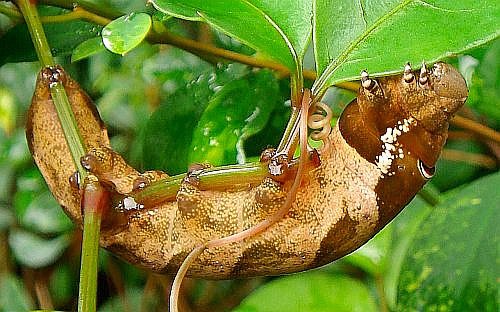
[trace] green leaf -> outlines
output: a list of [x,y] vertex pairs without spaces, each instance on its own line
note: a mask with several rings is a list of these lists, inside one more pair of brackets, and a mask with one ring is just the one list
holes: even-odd
[[373,237],[370,241],[342,260],[347,262],[362,269],[374,277],[384,274],[385,265],[388,259],[387,258],[389,253],[392,240],[392,233],[393,231],[391,225],[388,225]]
[[13,189],[13,185],[15,181],[15,171],[10,164],[6,161],[2,161],[0,164],[0,182],[2,186],[2,188],[0,188],[0,200],[3,202],[8,202],[8,201],[12,195],[11,190]]
[[472,76],[472,82],[467,102],[469,106],[473,107],[476,111],[484,115],[491,123],[493,127],[500,128],[500,63],[498,60],[500,57],[500,40],[496,40],[486,52],[480,61]]
[[81,43],[75,48],[71,57],[71,62],[75,62],[83,59],[88,57],[92,55],[106,50],[105,48],[101,37],[96,37],[87,40]]
[[[387,300],[388,305],[395,311],[397,298],[397,289],[402,265],[407,254],[409,247],[423,220],[428,216],[432,209],[418,194],[405,209],[396,218],[389,226],[392,230],[392,244],[385,255],[383,279],[384,281],[384,290]],[[429,189],[433,187],[428,184],[424,187]]]
[[[248,67],[234,64],[215,70],[207,71],[197,79],[180,88],[161,105],[148,122],[144,133],[143,160],[146,168],[166,170],[170,174],[184,173],[190,163],[209,159],[200,150],[208,151],[221,157],[210,157],[210,162],[221,163],[236,163],[236,148],[239,148],[240,154],[243,158],[242,146],[245,140],[250,136],[263,129],[277,104],[282,102],[276,80],[270,73],[262,71],[255,73],[249,71]],[[270,142],[259,142],[259,152]],[[221,140],[218,147],[213,146],[214,140]],[[204,133],[209,134],[211,138],[207,137]]]
[[[139,311],[145,307],[148,307],[147,302],[144,301],[144,293],[142,287],[127,287],[122,295],[122,297],[118,296],[113,297],[100,305],[98,311],[99,312],[109,312],[130,310],[131,311]],[[122,299],[126,297],[126,300]]]
[[156,9],[160,11],[175,17],[188,20],[195,21],[200,21],[204,19],[198,14],[198,8],[191,3],[187,1],[179,1],[157,0],[150,1]]
[[0,232],[6,231],[14,222],[14,217],[12,212],[9,208],[4,206],[5,205],[0,205]]
[[317,271],[293,275],[276,279],[264,285],[245,298],[239,307],[233,310],[237,312],[251,312],[255,311],[264,312],[268,311],[277,312],[284,311],[288,312],[301,311],[315,312],[332,311],[340,312],[344,311],[348,312],[357,311],[377,311],[376,305],[367,287],[359,281],[349,277],[330,275],[323,272]]
[[267,14],[272,21],[281,29],[288,39],[298,56],[299,62],[301,62],[307,49],[312,29],[311,19],[312,17],[312,1],[308,0],[283,0],[279,1],[271,0],[249,0],[249,2]]
[[16,259],[23,265],[32,268],[39,268],[47,266],[55,262],[62,254],[70,242],[69,236],[63,235],[50,240],[43,239],[36,235],[22,230],[11,230],[8,240],[10,247]]
[[[75,47],[82,42],[91,38],[95,38],[100,32],[102,28],[91,23],[77,20],[69,22],[44,24],[44,30],[46,34],[53,56],[64,56],[71,55]],[[10,62],[25,62],[38,60],[29,33],[25,24],[19,24],[8,31],[7,33],[0,37],[0,65]]]
[[68,302],[75,297],[78,283],[76,272],[77,270],[73,264],[69,264],[72,262],[63,262],[65,263],[58,264],[50,276],[49,284],[49,288],[52,299],[56,302]]
[[151,19],[149,15],[145,13],[136,13],[134,12],[118,18],[106,25],[102,31],[102,40],[106,48],[112,52],[123,55],[131,50],[141,43],[148,33],[151,27]]
[[0,86],[0,130],[6,133],[11,133],[15,126],[16,118],[15,120],[16,114],[16,108],[13,95],[10,91]]
[[67,231],[73,227],[70,219],[66,216],[53,196],[50,192],[46,191],[37,196],[29,205],[23,215],[20,223],[26,228],[40,233],[49,234],[61,233]]
[[[473,163],[453,160],[448,158],[441,157],[436,164],[436,173],[431,182],[434,185],[441,191],[445,191],[472,181],[480,175],[484,175],[485,169]],[[467,153],[478,154],[478,155],[487,153],[487,151],[482,144],[475,140],[465,139],[461,139],[459,140],[449,140],[446,144],[447,151],[462,151]]]
[[448,56],[454,55],[485,43],[498,37],[500,33],[498,26],[500,22],[500,7],[495,0],[478,1],[474,0],[455,1],[441,0],[427,1],[411,0],[361,1],[341,0],[337,1],[317,0],[313,10],[313,40],[315,51],[317,69],[319,77],[314,86],[315,93],[323,93],[325,88],[340,82],[359,79],[360,70],[367,69],[372,76],[385,75],[401,71],[406,61],[418,66],[422,61],[433,62]]
[[241,164],[245,162],[246,157],[243,145],[246,139],[263,129],[269,119],[270,115],[280,100],[277,82],[270,72],[261,71],[256,74],[251,73],[237,80],[228,83],[221,87],[211,99],[202,115],[194,132],[188,159],[189,163],[209,163],[213,165],[231,164],[237,162]]
[[161,86],[160,93],[160,97],[167,99],[175,92],[179,89],[194,81],[204,74],[213,69],[213,65],[206,62],[194,55],[177,48],[172,47],[168,49],[162,49],[156,54],[141,62],[142,72],[141,76],[149,83],[153,82]]
[[213,77],[210,73],[202,74],[198,79],[180,88],[173,95],[154,112],[147,123],[144,134],[143,147],[143,158],[144,166],[149,169],[159,169],[167,171],[171,175],[180,173],[186,171],[188,166],[188,153],[192,138],[193,131],[202,113],[214,91],[212,89],[214,86],[209,83]]
[[0,276],[0,311],[28,311],[32,309],[33,305],[30,299],[29,293],[23,286],[22,281],[15,276],[7,273],[2,273]]
[[301,60],[306,50],[310,32],[311,2],[306,0],[296,1],[289,0],[283,1],[257,0],[219,0],[215,1],[193,0],[179,0],[175,1],[159,0],[153,0],[153,5],[159,10],[177,17],[192,20],[202,20],[207,22],[228,35],[235,38],[287,67],[294,72],[301,66]]
[[497,189],[500,184],[500,173],[496,173],[478,180],[459,190],[455,190],[448,194],[445,201],[434,209],[419,229],[405,259],[401,272],[398,294],[398,310],[459,311],[498,311],[498,249],[499,245],[498,224],[498,203],[500,203],[500,194]]

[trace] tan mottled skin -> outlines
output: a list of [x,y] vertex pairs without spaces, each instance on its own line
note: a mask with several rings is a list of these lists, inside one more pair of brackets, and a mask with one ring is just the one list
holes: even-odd
[[[381,83],[382,96],[377,99],[370,99],[364,90],[358,103],[354,100],[339,121],[340,126],[334,127],[324,147],[319,151],[321,163],[317,168],[311,168],[305,176],[295,200],[285,218],[264,232],[241,242],[205,250],[190,267],[188,275],[205,278],[218,279],[297,272],[326,264],[358,248],[374,235],[397,214],[426,181],[418,173],[415,157],[419,157],[420,151],[413,151],[410,145],[403,147],[413,152],[396,164],[406,166],[390,177],[384,175],[371,158],[380,151],[380,136],[386,126],[384,114],[377,116],[375,122],[365,122],[366,116],[363,112],[379,109],[374,103],[405,108],[400,95],[412,96],[411,92],[423,94],[420,88],[402,84],[400,77],[384,78],[391,89],[386,91]],[[112,229],[102,229],[101,244],[131,263],[159,272],[174,273],[191,250],[207,240],[228,236],[246,229],[273,214],[284,201],[290,182],[281,183],[266,178],[257,186],[237,191],[200,190],[184,181],[177,195],[177,199],[158,206],[126,213],[125,225]],[[30,111],[27,130],[31,151],[50,188],[67,213],[76,223],[81,224],[80,207],[80,195],[68,184],[68,178],[75,170],[49,97],[45,81],[39,79]],[[123,159],[110,150],[106,132],[88,97],[69,76],[66,90],[70,95],[84,140],[96,158],[90,158],[94,174],[102,181],[114,183],[119,193],[131,192],[133,181],[141,175],[125,163]],[[412,104],[411,114],[400,108],[397,114],[389,116],[387,120],[398,119],[400,115],[423,118],[428,109],[420,110],[434,93],[424,95],[418,107]],[[431,132],[421,127],[420,119],[415,132],[411,131],[401,137],[403,143],[419,141],[411,135]],[[446,107],[452,113],[466,99],[462,97]],[[447,131],[447,116],[443,126],[439,126],[439,138]],[[431,91],[437,81],[433,75],[430,84]],[[391,191],[403,195],[393,200]],[[356,130],[341,132],[343,127]],[[458,82],[460,91],[466,86]],[[442,142],[435,143],[441,148]]]

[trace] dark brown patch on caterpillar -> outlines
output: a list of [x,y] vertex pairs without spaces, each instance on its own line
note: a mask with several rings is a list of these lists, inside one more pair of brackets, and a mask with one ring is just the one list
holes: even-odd
[[350,246],[345,242],[352,240],[356,234],[356,227],[358,226],[358,222],[350,218],[349,214],[345,213],[339,221],[338,221],[331,227],[326,236],[321,242],[320,247],[315,256],[313,263],[315,267],[324,265],[329,263],[336,259],[337,259],[352,251],[352,246]]

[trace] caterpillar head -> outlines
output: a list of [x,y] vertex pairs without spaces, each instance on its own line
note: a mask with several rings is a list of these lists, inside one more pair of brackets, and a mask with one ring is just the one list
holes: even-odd
[[341,132],[346,141],[379,170],[381,178],[376,190],[379,197],[379,207],[383,223],[393,218],[416,193],[434,173],[434,168],[442,148],[446,140],[449,122],[453,115],[465,102],[468,92],[464,79],[455,68],[445,63],[438,63],[428,70],[424,64],[420,70],[414,72],[408,63],[402,76],[383,77],[377,80],[370,78],[366,72],[362,72],[361,87],[357,100],[346,108],[339,122]]
[[[434,167],[447,136],[449,121],[466,100],[468,92],[465,81],[458,71],[448,64],[442,63],[436,63],[429,71],[424,63],[419,71],[412,71],[410,65],[406,64],[403,76],[384,77],[377,81],[369,78],[366,72],[362,72],[362,86],[357,101],[359,108],[361,121],[371,133],[379,138],[378,144],[382,149],[373,148],[370,154],[374,156],[379,155],[379,162],[384,162],[384,157],[380,154],[385,150],[385,158],[395,154],[401,154],[400,147],[417,156],[425,167],[430,168]],[[387,160],[382,168],[384,174],[387,168]],[[398,148],[395,152],[394,147]]]
[[403,92],[404,98],[404,104],[401,108],[414,118],[427,130],[433,133],[440,133],[447,130],[449,121],[454,114],[463,104],[467,98],[468,92],[465,81],[458,71],[450,65],[443,63],[436,63],[429,72],[423,63],[418,79],[410,79],[417,74],[412,72],[409,63],[405,67],[405,72],[401,81],[403,89],[407,92]]

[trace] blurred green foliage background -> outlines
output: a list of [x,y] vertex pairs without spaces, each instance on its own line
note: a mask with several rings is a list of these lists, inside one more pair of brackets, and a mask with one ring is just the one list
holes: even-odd
[[[187,311],[392,311],[498,311],[498,209],[500,205],[498,162],[500,146],[465,129],[453,128],[436,176],[425,189],[425,195],[438,201],[434,206],[418,197],[389,225],[367,244],[349,256],[318,270],[281,277],[267,277],[229,281],[207,281],[187,279],[181,300]],[[207,160],[217,165],[255,160],[266,146],[277,146],[289,114],[290,80],[265,69],[255,69],[242,64],[215,61],[209,57],[203,59],[173,46],[142,44],[123,56],[104,51],[71,64],[69,56],[60,56],[58,60],[94,99],[110,134],[113,147],[140,170],[161,169],[173,174],[185,172],[189,163]],[[0,13],[0,252],[0,311],[16,311],[39,309],[72,310],[76,309],[81,233],[64,214],[48,190],[29,153],[24,133],[25,114],[30,102],[39,65],[34,60],[32,50],[24,46],[22,25],[13,26],[12,20]],[[157,275],[135,268],[102,249],[99,260],[98,311],[143,311],[164,310],[171,277]],[[496,130],[500,129],[500,41],[496,40],[449,61],[458,67],[468,82],[470,95],[462,114]],[[202,23],[168,19],[163,22],[175,33],[247,55],[255,53],[252,49]],[[337,114],[356,94],[332,87],[324,98]],[[114,5],[124,11],[143,10],[142,2],[116,1]],[[306,53],[305,64],[314,64],[313,53]],[[250,122],[247,117],[257,109],[259,113]],[[210,130],[212,142],[203,133]],[[219,149],[206,149],[215,144]]]

